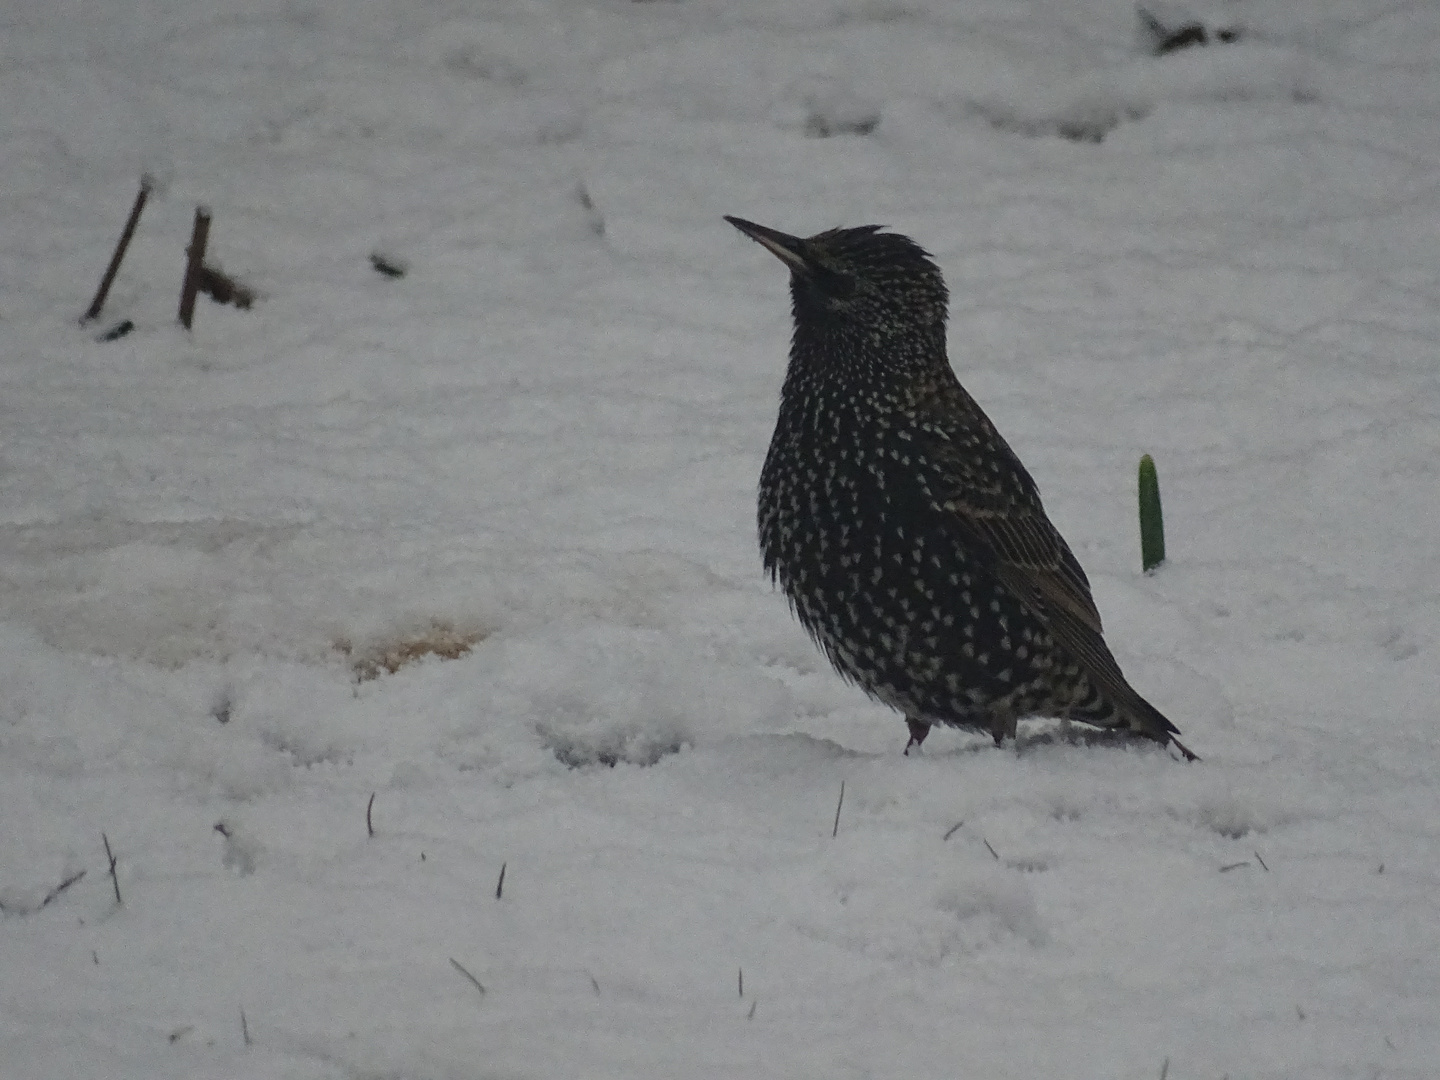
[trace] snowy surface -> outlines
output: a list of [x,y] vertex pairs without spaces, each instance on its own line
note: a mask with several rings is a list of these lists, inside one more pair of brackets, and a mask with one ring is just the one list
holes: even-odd
[[[1184,1078],[1431,1078],[1440,1053],[1440,6],[1293,0],[1235,5],[1241,44],[1145,57],[1122,0],[676,0],[62,2],[9,4],[0,18],[0,1073],[4,1080],[118,1078],[1017,1077]],[[783,269],[720,219],[729,212],[794,232],[882,221],[934,251],[952,286],[951,359],[1028,465],[1091,578],[1119,661],[1205,760],[1188,768],[1158,750],[1082,746],[1037,723],[1014,749],[943,731],[907,760],[903,723],[833,676],[759,573],[753,493],[774,413],[789,332]],[[191,336],[173,322],[190,217],[197,202],[213,208],[212,257],[262,294],[252,312],[201,303]],[[1160,467],[1171,560],[1152,577],[1140,575],[1133,470],[1145,451]],[[78,326],[144,169],[161,181],[100,321]],[[375,250],[410,266],[397,280],[371,269]],[[137,329],[114,343],[94,339],[122,317]]]

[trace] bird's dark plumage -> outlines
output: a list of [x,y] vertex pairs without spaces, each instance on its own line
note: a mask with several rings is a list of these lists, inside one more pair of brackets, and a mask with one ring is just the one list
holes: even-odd
[[1034,481],[992,423],[955,377],[945,352],[948,293],[940,271],[923,249],[906,237],[870,225],[797,238],[735,217],[726,218],[790,267],[794,331],[779,416],[759,484],[759,535],[765,568],[788,596],[800,620],[841,674],[906,716],[913,744],[921,743],[933,724],[946,724],[1013,738],[1018,718],[1031,715],[1065,717],[1174,744],[1189,759],[1173,725],[1128,684],[1103,638],[1101,620],[1083,569],[1045,512]]

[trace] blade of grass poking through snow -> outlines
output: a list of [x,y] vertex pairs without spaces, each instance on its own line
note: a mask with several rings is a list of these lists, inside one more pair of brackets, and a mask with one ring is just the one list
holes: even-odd
[[453,968],[459,973],[477,989],[482,996],[486,994],[486,989],[474,975],[465,967],[452,957],[449,961]]
[[108,836],[102,832],[102,839],[108,861],[110,878],[111,877],[117,906],[123,905],[118,879],[117,868],[118,857],[114,854],[108,841]]
[[1163,517],[1158,482],[1158,477],[1153,459],[1149,454],[1144,454],[1140,460],[1138,475],[1138,492],[1142,563],[1143,571],[1148,573],[1165,560],[1165,552]]

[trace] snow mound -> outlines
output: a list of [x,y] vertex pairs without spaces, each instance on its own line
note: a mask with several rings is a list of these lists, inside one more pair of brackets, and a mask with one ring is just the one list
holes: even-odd
[[899,841],[892,845],[862,844],[852,837],[822,857],[815,894],[796,916],[797,928],[807,936],[888,963],[934,965],[994,948],[1042,947],[1049,939],[1026,872],[997,862],[983,849],[946,847],[936,835],[922,842]]
[[516,717],[530,717],[541,744],[566,766],[633,764],[647,766],[698,742],[779,725],[791,712],[790,696],[779,683],[703,655],[656,632],[597,625],[558,634],[506,641],[492,658],[497,706]]
[[[965,927],[965,934],[992,940],[1009,935],[1035,946],[1044,945],[1048,937],[1040,918],[1032,892],[1024,880],[1012,873],[977,868],[969,874],[956,874],[957,880],[942,887],[937,891],[934,902],[937,909],[952,915]],[[1009,868],[1026,872],[1039,872],[1041,865],[1026,865]]]
[[1001,129],[1031,136],[1054,136],[1081,142],[1099,142],[1123,122],[1145,119],[1166,103],[1279,101],[1314,102],[1320,94],[1313,62],[1299,51],[1285,47],[1243,43],[1221,49],[1189,50],[1161,58],[1137,59],[1121,66],[1059,78],[1040,72],[1001,91],[967,100],[962,108]]
[[786,88],[775,108],[774,119],[783,129],[798,130],[810,137],[823,138],[839,135],[863,135],[871,133],[880,124],[881,112],[879,103],[837,79],[817,76],[798,80]]

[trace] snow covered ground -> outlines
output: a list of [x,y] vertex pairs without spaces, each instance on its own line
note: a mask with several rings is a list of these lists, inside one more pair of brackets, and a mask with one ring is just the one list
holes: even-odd
[[[0,1061],[0,1078],[528,1078],[532,1077],[1429,1078],[1440,1071],[1440,23],[1436,4],[1271,0],[1235,5],[1239,44],[1146,57],[1123,0],[496,0],[167,0],[106,4],[12,3],[0,17]],[[952,286],[951,359],[1030,469],[1092,579],[1116,656],[1205,761],[1187,767],[1155,749],[1079,746],[1036,723],[1014,748],[938,731],[919,758],[903,758],[904,724],[831,673],[759,573],[752,504],[789,341],[784,271],[720,218],[727,212],[797,233],[881,221],[935,253]],[[214,209],[211,255],[263,297],[248,313],[201,301],[192,335],[173,322],[190,217],[200,201]],[[1145,451],[1159,465],[1171,560],[1153,577],[1140,575],[1133,470]],[[101,320],[77,326],[144,169],[161,180]],[[377,248],[412,267],[391,281],[367,262]],[[122,317],[137,328],[114,343],[94,339]]]

